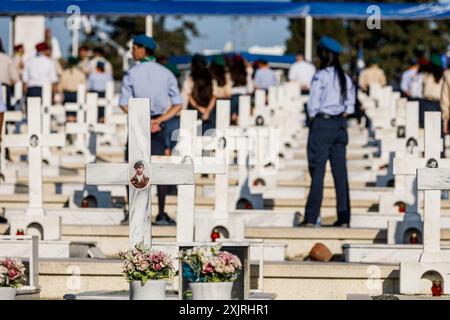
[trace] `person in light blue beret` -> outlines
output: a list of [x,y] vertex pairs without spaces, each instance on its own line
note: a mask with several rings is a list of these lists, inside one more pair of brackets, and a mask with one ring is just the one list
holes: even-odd
[[[167,155],[169,149],[166,143],[166,123],[175,117],[182,110],[182,101],[178,86],[177,80],[171,71],[155,61],[154,55],[157,45],[153,38],[143,35],[137,35],[133,39],[132,55],[137,64],[130,68],[124,77],[121,88],[119,104],[124,112],[128,112],[128,100],[131,98],[146,98],[150,99],[151,127],[151,151],[152,155]],[[159,210],[156,220],[156,225],[174,225],[175,223],[164,210],[165,206],[165,199],[168,192],[168,185],[157,185],[158,197],[158,206]],[[128,153],[126,150],[126,157]]]
[[307,147],[308,167],[311,178],[311,184],[306,206],[304,221],[299,225],[309,227],[317,225],[319,217],[323,195],[323,182],[327,161],[330,160],[336,193],[337,211],[338,218],[333,226],[348,227],[350,222],[350,204],[346,160],[346,146],[348,142],[347,125],[346,117],[354,112],[356,100],[354,86],[350,77],[344,72],[340,63],[339,56],[343,51],[338,41],[329,37],[322,37],[317,48],[317,53],[320,60],[320,66],[312,80],[309,98],[307,105],[307,111],[310,119]]

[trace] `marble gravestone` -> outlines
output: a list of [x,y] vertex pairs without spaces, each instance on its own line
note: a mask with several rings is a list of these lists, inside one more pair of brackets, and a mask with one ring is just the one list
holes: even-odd
[[250,102],[250,96],[244,95],[239,97],[239,128],[241,129],[236,131],[236,143],[235,143],[238,153],[238,164],[239,168],[238,191],[232,203],[235,205],[235,209],[263,209],[264,205],[262,193],[253,193],[250,187],[250,152],[255,152],[255,150],[250,150],[251,146],[255,144],[255,140],[259,137],[249,134],[249,132],[251,107]]
[[86,163],[86,185],[129,185],[129,206],[130,224],[129,239],[131,247],[141,242],[151,247],[151,201],[150,186],[159,184],[176,185],[194,185],[194,167],[192,163],[177,164],[168,162],[159,164],[151,163],[150,118],[150,100],[142,98],[129,99],[128,128],[129,148],[128,153],[129,163],[107,163],[103,164],[91,163]]
[[64,146],[65,142],[64,134],[43,134],[41,124],[41,109],[40,98],[28,98],[28,108],[27,112],[28,130],[28,134],[21,134],[5,136],[4,145],[7,147],[17,146],[28,147],[28,162],[29,200],[29,206],[26,211],[25,215],[16,215],[10,218],[10,234],[16,234],[18,228],[22,228],[28,234],[27,228],[38,230],[40,236],[45,240],[60,240],[60,231],[61,221],[60,217],[46,215],[43,206],[43,202],[42,181],[43,177],[42,172],[42,147],[57,146]]
[[[417,171],[417,188],[424,193],[423,251],[420,257],[419,261],[410,261],[400,263],[400,294],[430,294],[433,281],[438,281],[442,284],[443,294],[450,295],[450,253],[441,251],[440,241],[441,235],[440,214],[441,190],[450,190],[450,168],[439,168],[437,162],[428,161],[427,168],[419,168]],[[439,146],[436,146],[435,151],[439,151]]]

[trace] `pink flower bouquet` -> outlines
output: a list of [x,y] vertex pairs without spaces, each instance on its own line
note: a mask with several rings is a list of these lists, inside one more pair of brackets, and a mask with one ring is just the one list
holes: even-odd
[[220,251],[221,245],[213,246],[203,245],[205,246],[197,247],[188,250],[182,251],[180,259],[182,260],[183,268],[183,276],[191,282],[232,282],[236,280],[242,265],[240,259],[235,255],[225,251]]
[[10,287],[17,288],[23,285],[26,279],[25,274],[25,267],[21,260],[16,258],[7,258],[5,259],[0,259],[0,287]]
[[147,248],[144,244],[140,243],[135,246],[135,248],[127,251],[123,251],[119,253],[123,263],[122,264],[123,273],[128,282],[141,281],[143,286],[149,280],[160,280],[173,278],[175,271],[171,256],[162,251],[158,251]]

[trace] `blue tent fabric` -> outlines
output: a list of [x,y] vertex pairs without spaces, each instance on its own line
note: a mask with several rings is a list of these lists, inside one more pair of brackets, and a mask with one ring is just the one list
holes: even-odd
[[134,16],[153,15],[226,15],[303,17],[307,15],[320,18],[367,19],[373,12],[368,10],[369,6],[376,5],[380,8],[381,17],[385,20],[435,20],[450,19],[450,3],[428,3],[420,4],[414,3],[350,2],[318,2],[314,1],[294,2],[282,2],[218,1],[178,1],[122,0],[0,0],[0,15],[37,14],[67,15],[71,13],[68,9],[71,5],[77,5],[80,9],[82,14],[103,15],[130,15]]

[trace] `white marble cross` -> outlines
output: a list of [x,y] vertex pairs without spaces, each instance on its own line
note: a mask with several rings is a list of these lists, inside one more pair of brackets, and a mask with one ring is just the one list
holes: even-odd
[[[8,122],[18,122],[22,121],[22,112],[18,111],[6,111],[4,114],[3,122],[4,121],[2,128],[1,137],[5,137],[7,132],[7,128],[6,127]],[[0,175],[6,180],[7,175],[6,160],[6,148],[5,143],[1,143],[0,146]]]
[[[194,185],[194,168],[192,163],[177,164],[166,161],[157,164],[151,163],[150,114],[150,100],[142,98],[134,98],[129,100],[128,126],[129,149],[128,154],[129,163],[110,163],[104,164],[86,163],[86,184],[93,185],[129,185],[130,247],[141,242],[151,247],[151,185]],[[143,175],[138,173],[139,169],[143,170]],[[139,165],[140,161],[144,165]],[[143,177],[138,179],[138,175]]]
[[28,98],[27,103],[28,108],[27,112],[28,130],[28,134],[6,135],[4,139],[4,143],[5,147],[28,147],[28,169],[29,191],[29,207],[26,214],[33,215],[44,215],[42,188],[42,147],[64,146],[65,142],[65,138],[64,134],[46,134],[42,132],[41,115],[41,98]]
[[80,122],[77,118],[77,123],[66,123],[66,134],[76,134],[85,136],[85,140],[82,144],[78,146],[85,155],[87,162],[91,162],[95,161],[96,157],[97,135],[99,133],[113,134],[115,131],[115,126],[110,124],[98,123],[97,119],[98,113],[98,93],[88,93],[86,99],[86,122]]
[[[189,110],[182,110],[180,120],[180,126],[179,141],[176,148],[182,160],[187,157],[194,160],[194,172],[200,174],[225,174],[225,161],[221,161],[216,156],[212,157],[202,157],[201,152],[198,154],[197,141],[197,111]],[[181,185],[178,187],[177,202],[177,243],[186,243],[194,241],[194,224],[195,218],[194,214],[195,192],[195,185]]]
[[216,192],[213,215],[212,213],[213,218],[228,218],[229,214],[229,154],[230,150],[227,132],[229,128],[230,118],[230,100],[218,100],[216,108],[216,138],[218,142],[218,147],[215,152],[217,157],[226,161],[226,165],[224,174],[216,175],[215,178],[215,194]]

